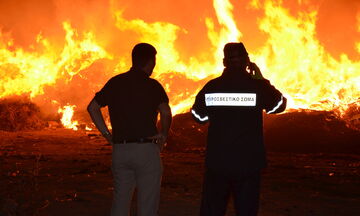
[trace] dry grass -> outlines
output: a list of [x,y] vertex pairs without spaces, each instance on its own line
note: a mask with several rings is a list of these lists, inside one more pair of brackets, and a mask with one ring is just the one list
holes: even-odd
[[46,124],[44,120],[42,120],[39,107],[33,103],[29,101],[23,100],[15,100],[5,99],[0,101],[0,130],[10,131],[29,130],[36,129],[40,129],[44,128]]

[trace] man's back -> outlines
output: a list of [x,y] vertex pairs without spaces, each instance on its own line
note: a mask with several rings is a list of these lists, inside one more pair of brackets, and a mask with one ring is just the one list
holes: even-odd
[[157,133],[156,123],[157,119],[157,113],[158,105],[163,102],[167,103],[168,99],[165,92],[160,84],[155,80],[149,77],[142,71],[131,69],[130,71],[111,78],[101,91],[97,93],[95,98],[101,106],[108,105],[111,122],[113,129],[113,136],[114,142],[138,138],[143,138],[151,136]]
[[[159,203],[162,167],[160,152],[165,144],[168,133],[171,123],[171,110],[168,104],[168,98],[162,86],[156,80],[149,78],[151,75],[156,64],[156,49],[152,45],[145,43],[140,43],[135,45],[132,51],[132,66],[129,72],[111,78],[105,85],[95,96],[88,105],[88,111],[94,123],[103,136],[112,144],[112,171],[114,179],[114,197],[111,212],[111,216],[125,216],[129,215],[130,205],[135,187],[137,188],[137,215],[142,216],[157,216]],[[101,110],[103,106],[108,106],[112,128],[111,133],[105,124]],[[156,124],[158,111],[160,114],[160,127],[158,130]]]
[[200,216],[225,215],[226,209],[230,194],[234,194],[234,204],[237,215],[257,216],[259,201],[261,170],[266,164],[263,140],[263,124],[262,113],[264,109],[269,113],[282,112],[286,107],[286,98],[267,81],[263,77],[259,68],[251,62],[243,43],[227,43],[224,47],[224,57],[223,61],[225,68],[222,76],[208,82],[198,94],[191,111],[195,119],[201,123],[209,122],[205,170]]
[[265,151],[263,143],[263,124],[262,113],[263,109],[269,111],[281,101],[281,93],[274,88],[267,80],[260,80],[254,79],[248,74],[239,72],[235,73],[226,69],[223,75],[208,82],[199,93],[193,108],[196,111],[204,114],[208,117],[210,121],[208,133],[207,160],[207,164],[212,167],[224,167],[245,169],[250,168],[261,168],[265,166]]

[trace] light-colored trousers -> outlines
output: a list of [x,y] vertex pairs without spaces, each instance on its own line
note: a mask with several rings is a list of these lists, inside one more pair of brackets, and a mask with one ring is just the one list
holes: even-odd
[[113,144],[112,161],[112,169],[114,181],[114,194],[111,212],[111,216],[128,216],[130,211],[130,207],[133,194],[135,187],[137,188],[137,216],[158,216],[158,212],[160,196],[160,191],[162,171],[162,164],[160,156],[160,151],[158,145],[153,143],[130,143],[126,144]]

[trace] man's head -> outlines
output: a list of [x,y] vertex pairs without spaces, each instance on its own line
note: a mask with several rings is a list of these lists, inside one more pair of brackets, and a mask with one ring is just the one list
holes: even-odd
[[250,61],[248,54],[243,44],[244,43],[227,43],[224,47],[224,56],[223,63],[225,67],[234,67],[244,69],[249,65]]
[[143,69],[146,73],[150,76],[155,66],[156,62],[156,54],[157,52],[155,48],[151,45],[147,43],[140,43],[136,45],[135,45],[132,51],[132,66],[134,67]]

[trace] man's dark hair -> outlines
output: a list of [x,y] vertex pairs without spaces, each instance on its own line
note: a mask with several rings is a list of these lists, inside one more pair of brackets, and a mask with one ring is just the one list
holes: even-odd
[[139,67],[146,65],[146,63],[150,60],[154,59],[157,52],[155,48],[151,45],[147,43],[140,43],[136,45],[135,46],[132,51],[132,62],[133,66],[141,66]]

